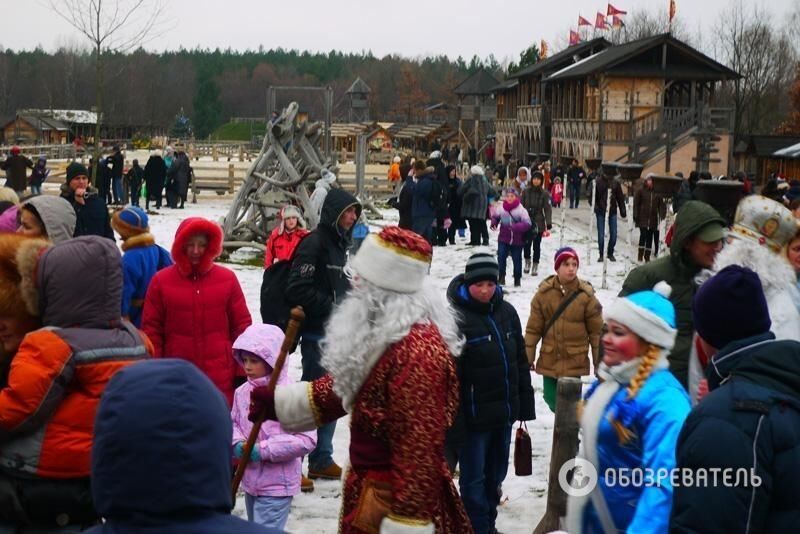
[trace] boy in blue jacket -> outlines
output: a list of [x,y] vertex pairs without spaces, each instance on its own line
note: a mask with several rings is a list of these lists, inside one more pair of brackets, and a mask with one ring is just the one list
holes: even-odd
[[156,272],[173,264],[171,257],[165,249],[155,244],[155,239],[149,232],[149,220],[147,215],[141,208],[134,206],[129,206],[114,213],[111,224],[120,236],[123,242],[122,246],[123,252],[122,260],[123,272],[122,316],[134,324],[137,328],[141,326],[142,309],[146,292],[152,278]]

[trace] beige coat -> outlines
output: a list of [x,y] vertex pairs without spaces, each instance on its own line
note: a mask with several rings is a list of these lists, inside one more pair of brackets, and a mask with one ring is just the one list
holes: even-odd
[[[531,311],[526,328],[525,341],[528,360],[533,363],[537,345],[541,340],[542,344],[534,370],[541,375],[553,377],[576,377],[588,375],[590,371],[588,352],[591,345],[595,367],[599,356],[599,344],[603,325],[602,306],[595,296],[594,290],[590,284],[578,279],[562,287],[555,274],[542,281],[531,303]],[[581,292],[568,306],[551,327],[542,340],[542,331],[562,301],[577,290]]]

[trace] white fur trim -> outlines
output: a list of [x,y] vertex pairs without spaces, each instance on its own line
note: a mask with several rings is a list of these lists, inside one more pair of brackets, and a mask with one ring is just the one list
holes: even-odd
[[299,382],[291,384],[277,386],[275,393],[275,408],[278,419],[284,429],[294,432],[299,432],[313,430],[317,428],[316,423],[311,405],[310,394],[310,382]]
[[603,317],[607,320],[613,320],[622,324],[647,341],[670,351],[673,347],[677,331],[656,315],[634,304],[628,298],[618,298],[611,306],[605,309]]
[[486,173],[485,172],[482,166],[477,164],[471,167],[470,171],[471,175],[478,175],[482,176]]
[[379,235],[371,234],[364,241],[352,263],[352,269],[360,276],[380,288],[401,293],[414,293],[420,289],[429,271],[430,265],[425,261],[397,253],[388,246],[381,245]]
[[380,529],[380,534],[435,534],[434,526],[431,522],[419,525],[401,522],[394,520],[388,516],[385,516],[381,522]]

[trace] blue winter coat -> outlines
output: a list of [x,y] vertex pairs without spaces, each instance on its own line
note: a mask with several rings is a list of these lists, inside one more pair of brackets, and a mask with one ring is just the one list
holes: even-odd
[[434,183],[437,178],[435,174],[428,174],[421,177],[418,181],[413,190],[412,211],[412,218],[427,217],[436,218],[436,203],[434,199],[434,188],[439,187],[438,183]]
[[227,403],[207,377],[189,362],[175,359],[156,359],[129,366],[116,374],[105,390],[97,413],[92,454],[92,493],[97,511],[107,522],[86,531],[95,534],[173,534],[213,534],[227,532],[247,534],[279,532],[229,515],[233,504],[231,494],[232,425]]
[[[706,487],[676,487],[670,528],[672,532],[698,532],[728,534],[743,532],[762,533],[797,532],[800,527],[800,487],[797,482],[800,471],[800,342],[788,340],[776,341],[773,333],[766,333],[729,344],[713,358],[707,369],[710,393],[692,410],[679,437],[676,454],[678,466],[692,470],[717,468],[734,470],[733,487],[726,487],[720,474],[716,487],[710,480]],[[736,470],[748,472],[754,468],[761,484],[740,483],[736,485]]]
[[[602,491],[616,527],[622,532],[641,533],[662,533],[667,530],[672,502],[673,489],[669,480],[659,486],[655,484],[634,486],[630,483],[625,487],[611,477],[603,477],[609,469],[620,475],[622,469],[627,469],[626,475],[630,477],[632,469],[641,468],[656,475],[660,469],[672,470],[675,466],[675,455],[676,443],[683,423],[690,411],[690,401],[684,389],[667,369],[658,369],[652,373],[635,398],[632,422],[626,426],[634,431],[635,436],[631,442],[624,446],[620,444],[616,431],[607,417],[609,407],[627,398],[627,389],[622,387],[612,399],[602,417],[598,433],[597,453],[599,458],[598,485]],[[585,508],[584,523],[584,532],[604,532],[591,502]]]
[[[153,243],[152,238],[147,234],[129,238],[123,246],[125,252],[122,257],[123,277],[123,294],[121,310],[122,316],[127,316],[136,327],[140,327],[145,295],[151,280],[156,272],[173,264],[171,257],[165,249]],[[136,241],[144,237],[148,237],[144,246],[137,246]]]

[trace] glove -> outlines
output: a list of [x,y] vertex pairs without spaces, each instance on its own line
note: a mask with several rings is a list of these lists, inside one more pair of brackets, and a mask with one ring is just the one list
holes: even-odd
[[251,393],[251,397],[249,409],[248,418],[251,422],[255,422],[261,415],[265,415],[267,420],[278,421],[276,413],[274,391],[270,391],[267,386],[261,386],[253,389]]
[[548,231],[552,229],[553,225],[552,224],[548,224],[547,223],[546,228]]
[[[237,459],[241,459],[244,451],[244,442],[237,442],[234,446],[234,457]],[[256,443],[251,451],[250,458],[250,462],[257,462],[261,461],[261,459],[258,445]]]

